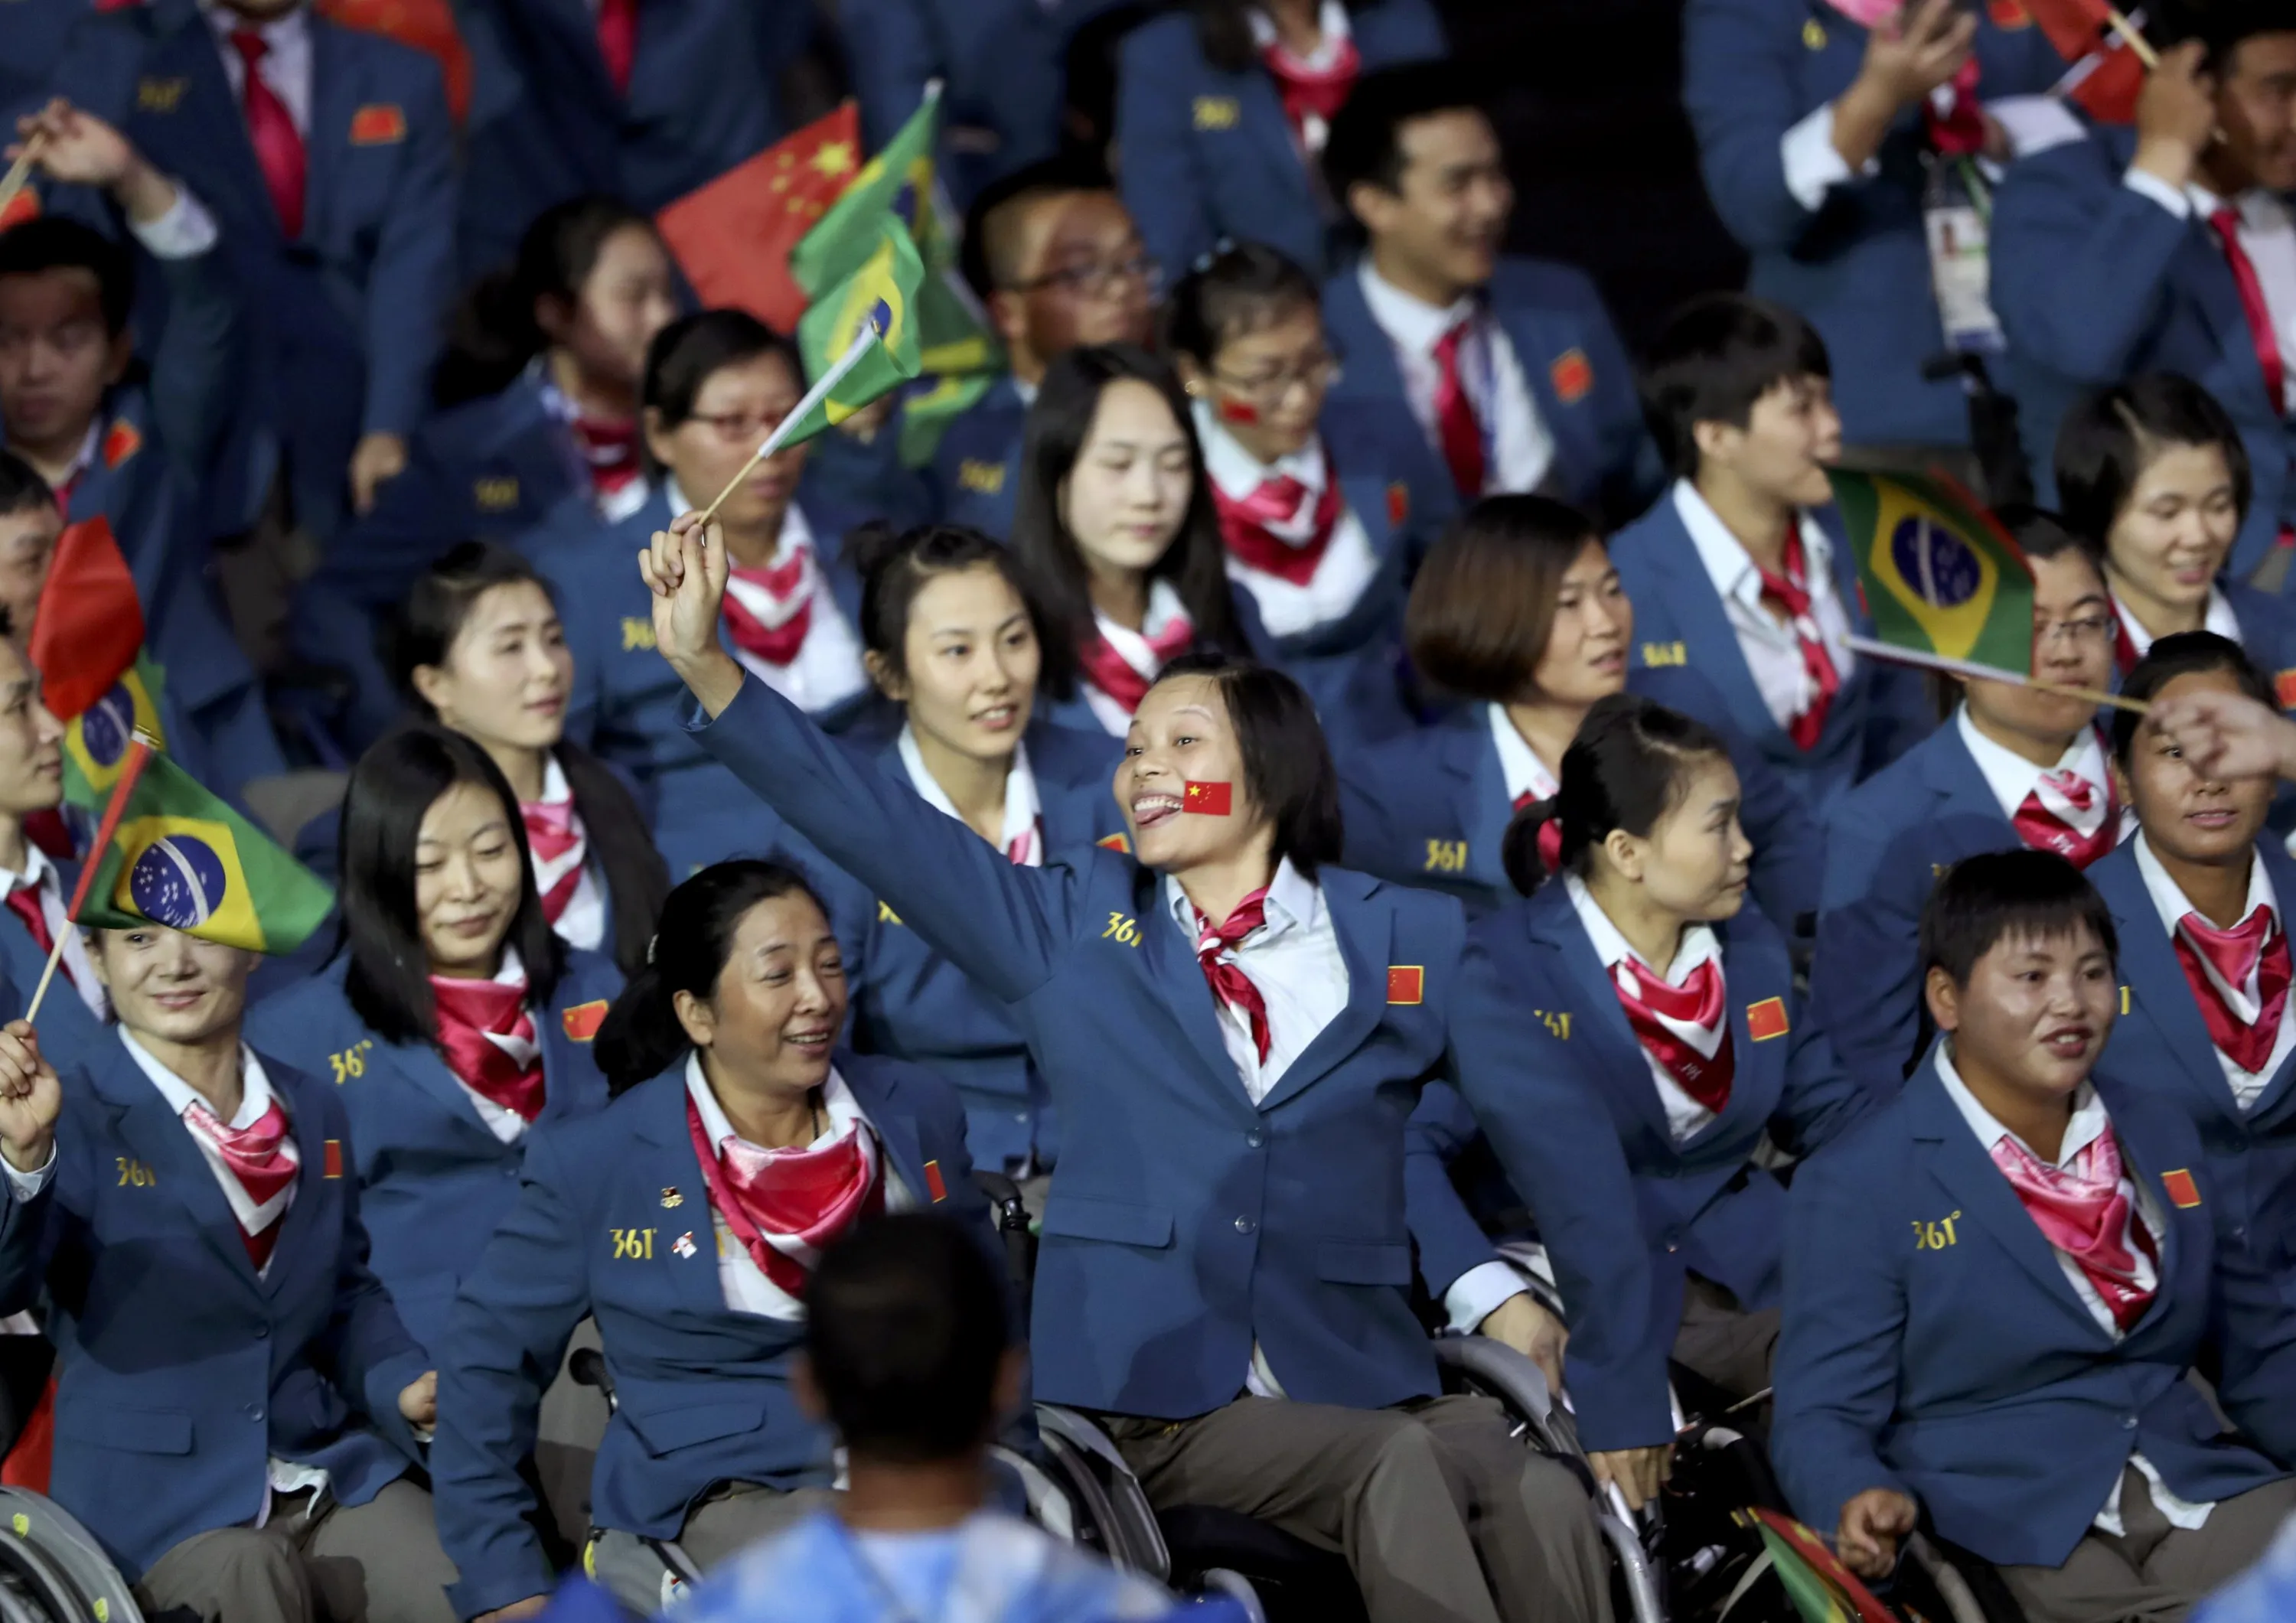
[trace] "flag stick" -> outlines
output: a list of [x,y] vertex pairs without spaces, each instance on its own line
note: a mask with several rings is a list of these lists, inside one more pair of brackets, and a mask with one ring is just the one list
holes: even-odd
[[86,900],[94,878],[114,839],[130,794],[156,742],[150,734],[138,729],[121,761],[119,772],[67,910],[65,929],[56,933],[43,972],[24,1018],[34,1023],[58,967],[65,943]]
[[30,136],[0,183],[0,217],[4,215],[28,182],[30,171],[45,143],[46,134],[44,129]]
[[777,452],[795,428],[863,358],[871,345],[878,341],[881,335],[873,319],[864,324],[847,351],[806,394],[795,408],[777,425],[702,513],[701,525],[705,528],[756,464]]
[[2012,684],[2082,701],[2101,707],[2113,707],[2141,715],[2150,712],[2147,703],[2100,690],[2055,683],[1994,667],[1911,650],[1853,635],[1843,640],[1853,652],[1881,660],[1933,669],[1969,678]]
[[2136,56],[2148,70],[2158,69],[2159,54],[2126,15],[2117,8],[2107,5],[2106,13],[2109,27]]

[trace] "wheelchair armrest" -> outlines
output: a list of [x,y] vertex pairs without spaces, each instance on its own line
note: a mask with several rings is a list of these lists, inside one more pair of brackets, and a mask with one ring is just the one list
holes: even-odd
[[586,1347],[574,1351],[569,1362],[569,1373],[575,1383],[598,1389],[606,1398],[611,1407],[615,1406],[616,1398],[613,1381],[601,1349]]
[[1529,1357],[1501,1342],[1481,1335],[1437,1337],[1432,1345],[1439,1367],[1461,1372],[1514,1408],[1525,1418],[1543,1427],[1554,1411],[1553,1397],[1542,1371]]

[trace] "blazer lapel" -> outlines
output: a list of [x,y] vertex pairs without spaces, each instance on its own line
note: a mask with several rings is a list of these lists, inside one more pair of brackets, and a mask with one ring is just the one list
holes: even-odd
[[[299,1108],[301,1102],[289,1098],[283,1086],[273,1082],[274,1096],[289,1114],[291,1128],[301,1160],[294,1194],[277,1221],[279,1231],[267,1267],[259,1276],[266,1295],[276,1296],[285,1280],[296,1272],[321,1230],[320,1208],[327,1163],[326,1144],[317,1111]],[[336,1151],[340,1157],[348,1147],[339,1143]]]
[[1255,70],[1241,74],[1219,75],[1236,93],[1242,108],[1239,132],[1246,135],[1272,176],[1303,193],[1313,195],[1313,187],[1272,74]]
[[933,1204],[934,1198],[924,1171],[924,1160],[914,1118],[893,1103],[890,1093],[880,1086],[863,1067],[853,1063],[853,1055],[840,1055],[840,1074],[875,1131],[886,1155],[888,1165],[922,1207]]
[[682,1217],[690,1226],[668,1242],[689,1234],[698,1251],[693,1259],[704,1265],[673,1268],[683,1305],[699,1314],[723,1316],[727,1310],[718,1266],[717,1225],[707,1179],[698,1160],[688,1122],[683,1062],[666,1075],[672,1086],[652,1086],[654,1095],[636,1117],[633,1130],[652,1168],[646,1182],[659,1182],[661,1201],[676,1201],[668,1225]]
[[369,1053],[368,1065],[388,1064],[418,1091],[429,1096],[453,1119],[494,1142],[491,1131],[484,1123],[470,1096],[438,1053],[424,1045],[390,1045],[380,1043]]
[[1784,1004],[1791,997],[1791,975],[1771,975],[1766,955],[1756,951],[1734,953],[1727,923],[1714,927],[1722,949],[1726,1000],[1734,1060],[1731,1090],[1721,1111],[1680,1143],[1685,1153],[1712,1138],[1735,1134],[1749,1117],[1764,1121],[1775,1113],[1784,1092],[1784,1073],[1792,1039],[1783,1034],[1757,1042],[1751,1034],[1747,1011],[1774,998]]
[[1218,1023],[1218,1008],[1191,942],[1166,908],[1162,878],[1144,868],[1137,873],[1146,882],[1135,884],[1136,907],[1146,940],[1152,980],[1161,994],[1159,1000],[1170,1018],[1176,1021],[1201,1062],[1248,1106],[1256,1109],[1232,1058],[1226,1051]]
[[2005,839],[2018,839],[2013,823],[2001,813],[1999,803],[1983,773],[1961,736],[1957,720],[1948,719],[1931,736],[1933,742],[1927,744],[1923,779],[1939,799],[1935,816],[1969,816],[1996,819],[2001,824]]
[[1529,911],[1531,935],[1561,958],[1565,983],[1571,987],[1579,1006],[1571,1012],[1577,1030],[1603,1053],[1594,1070],[1622,1092],[1631,1111],[1662,1143],[1672,1144],[1670,1128],[1642,1046],[1625,1014],[1616,988],[1595,952],[1565,887],[1559,881],[1541,889]]
[[1693,667],[1721,696],[1743,737],[1759,742],[1768,754],[1792,748],[1767,706],[1749,668],[1728,613],[1671,498],[1664,498],[1656,511],[1671,533],[1653,537],[1652,578],[1687,644],[1701,651]]
[[1497,747],[1488,730],[1480,706],[1468,711],[1443,746],[1446,763],[1461,782],[1460,820],[1471,868],[1503,875],[1502,846],[1513,814],[1500,767]]
[[2119,939],[2123,979],[2131,1004],[2128,1018],[2150,1020],[2176,1059],[2181,1075],[2213,1111],[2235,1122],[2241,1114],[2218,1061],[2212,1039],[2171,939],[2162,926],[2132,851],[2126,858],[2112,857],[2093,866],[2088,874],[2112,910]]
[[1392,911],[1368,894],[1372,881],[1341,870],[1326,870],[1322,877],[1323,903],[1330,914],[1347,971],[1349,995],[1341,1009],[1292,1062],[1263,1096],[1259,1109],[1268,1111],[1329,1073],[1368,1041],[1386,1014],[1386,975],[1393,934]]
[[266,223],[275,236],[280,234],[277,214],[247,130],[241,95],[234,93],[220,53],[231,46],[218,42],[196,4],[186,4],[174,23],[163,59],[198,89],[184,98],[184,118],[201,118],[209,127],[208,138],[225,168],[224,181],[239,193],[241,214]]
[[2195,304],[2241,381],[2242,389],[2253,393],[2257,408],[2266,407],[2266,398],[2262,369],[2236,281],[2206,220],[2195,219],[2181,251],[2181,265],[2187,270]]
[[260,1285],[242,1239],[239,1225],[214,1172],[165,1098],[125,1051],[114,1045],[111,1055],[90,1064],[89,1074],[96,1090],[117,1112],[119,1133],[165,1187],[185,1206],[199,1234],[234,1275],[252,1289]]
[[[2127,1125],[2136,1116],[2113,1110],[2114,1099],[2104,1098],[2125,1172],[2134,1186],[2147,1193],[2161,1223],[2155,1294],[2144,1315],[2123,1335],[2126,1342],[2167,1324],[2169,1316],[2164,1307],[2180,1295],[2206,1297],[2211,1287],[2208,1277],[2188,1281],[2181,1275],[2185,1251],[2182,1229],[2187,1217],[2168,1197],[2161,1177],[2163,1172],[2191,1169],[2160,1166],[2150,1144]],[[2209,1218],[2204,1209],[2196,1215],[2202,1219]]]
[[1562,401],[1555,391],[1554,380],[1560,363],[1578,347],[1576,333],[1546,320],[1537,309],[1511,307],[1493,309],[1492,316],[1508,336],[1539,416],[1554,441],[1554,456],[1546,483],[1577,493],[1578,482],[1570,475],[1600,468],[1589,412]]
[[308,20],[311,39],[310,115],[305,142],[308,168],[303,241],[321,241],[327,224],[322,213],[332,206],[340,190],[335,176],[346,154],[348,135],[362,86],[356,82],[357,65],[346,36],[322,18],[312,14]]

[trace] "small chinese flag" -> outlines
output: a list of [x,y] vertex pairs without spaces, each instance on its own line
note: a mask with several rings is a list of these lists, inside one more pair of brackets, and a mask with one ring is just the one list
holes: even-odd
[[611,1005],[606,1000],[601,999],[567,1008],[562,1014],[562,1029],[569,1039],[578,1042],[588,1042],[595,1037]]
[[922,1169],[928,1191],[932,1203],[939,1203],[947,1200],[947,1190],[944,1178],[937,1159],[924,1162]]
[[862,170],[863,156],[857,107],[849,102],[669,205],[656,217],[659,228],[704,307],[742,307],[784,335],[792,332],[810,300],[789,271],[790,252]]
[[107,470],[116,469],[141,448],[143,442],[141,432],[133,422],[120,418],[112,422],[103,439],[101,448],[102,458]]
[[350,125],[349,138],[353,145],[392,144],[403,141],[406,135],[406,124],[403,109],[393,103],[369,103],[356,110]]
[[1232,784],[1226,782],[1203,783],[1190,781],[1185,783],[1184,794],[1184,810],[1201,815],[1226,816],[1232,814]]
[[1575,404],[1585,398],[1591,390],[1594,383],[1594,368],[1582,349],[1572,348],[1555,359],[1550,369],[1550,381],[1557,397],[1564,405]]
[[2194,1179],[2189,1169],[2181,1168],[2162,1173],[2162,1186],[2176,1208],[2186,1209],[2199,1207],[2202,1202]]
[[41,676],[45,706],[60,719],[70,721],[105,696],[134,664],[144,641],[145,627],[133,576],[105,518],[100,515],[67,526],[57,542],[30,631],[29,658]]
[[1388,971],[1387,986],[1387,1002],[1390,1004],[1417,1005],[1423,1001],[1423,966],[1390,966]]
[[2277,673],[2275,679],[2276,697],[2281,709],[2296,709],[2296,669],[2284,669]]
[[1752,1041],[1759,1042],[1786,1035],[1790,1029],[1788,1013],[1781,998],[1771,997],[1748,1006],[1746,1014],[1749,1035]]
[[324,1143],[324,1179],[339,1180],[343,1176],[343,1166],[341,1140],[329,1137]]
[[1390,528],[1400,528],[1408,517],[1410,508],[1408,486],[1401,481],[1393,481],[1389,484],[1386,490],[1386,499],[1388,516]]

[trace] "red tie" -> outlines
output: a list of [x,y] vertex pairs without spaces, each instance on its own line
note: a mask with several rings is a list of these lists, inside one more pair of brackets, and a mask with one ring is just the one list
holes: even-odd
[[285,239],[299,240],[303,231],[308,162],[305,143],[283,102],[264,79],[258,67],[271,49],[259,31],[245,28],[234,29],[228,37],[243,61],[243,111],[248,135]]
[[2118,810],[2114,795],[2069,769],[2041,773],[2037,788],[2029,793],[2012,818],[2022,843],[2031,849],[2054,852],[2083,869],[2113,848],[2116,841]]
[[1472,316],[1457,324],[1441,336],[1431,353],[1439,373],[1433,407],[1443,455],[1460,496],[1470,503],[1482,496],[1486,480],[1486,463],[1481,430],[1473,405],[1464,389],[1459,365],[1459,349],[1474,325]]
[[1247,497],[1231,498],[1214,482],[1212,490],[1224,540],[1230,554],[1249,568],[1303,587],[1312,580],[1344,508],[1344,499],[1326,458],[1323,492],[1311,504],[1308,486],[1288,476],[1265,480]]
[[618,95],[627,95],[636,57],[637,28],[637,0],[600,0],[596,26],[599,48],[610,78]]
[[[300,1160],[288,1131],[288,1119],[275,1097],[257,1121],[243,1129],[228,1127],[206,1103],[194,1101],[184,1113],[186,1125],[214,1145],[250,1201],[260,1209],[295,1182]],[[252,1232],[241,1224],[242,1242],[258,1273],[266,1263],[276,1242],[283,1205],[260,1219],[262,1226]]]
[[42,905],[42,890],[37,885],[23,885],[12,889],[6,896],[6,906],[23,923],[44,958],[54,950],[54,939],[49,929]]
[[2284,361],[2272,316],[2254,265],[2239,239],[2240,216],[2235,209],[2225,205],[2210,215],[2210,223],[2220,243],[2237,287],[2243,312],[2253,340],[2268,400],[2276,417],[2285,412]]
[[1040,818],[1028,829],[1010,841],[1005,848],[1005,855],[1013,865],[1037,865],[1038,854],[1042,845],[1042,827]]
[[529,1123],[538,1116],[545,1103],[545,1075],[535,1025],[527,1007],[528,988],[522,979],[512,983],[434,977],[430,980],[437,1013],[439,1040],[450,1070],[472,1090]]
[[[1725,980],[1718,958],[1709,957],[1677,988],[1628,957],[1618,963],[1611,978],[1622,1007],[1641,1045],[1698,1103],[1718,1115],[1727,1105],[1734,1073],[1734,1050],[1725,1012]],[[1681,1028],[1692,1029],[1716,1042],[1710,1058],[1689,1039]]]
[[1266,1064],[1271,1049],[1271,1033],[1262,993],[1233,960],[1233,951],[1241,942],[1265,924],[1266,886],[1248,895],[1220,925],[1215,928],[1201,911],[1197,911],[1198,934],[1195,948],[1201,966],[1216,1001],[1224,1007],[1238,1011],[1245,1016],[1259,1062]]
[[594,499],[615,495],[643,474],[638,453],[636,426],[634,422],[609,422],[577,416],[570,423],[579,453],[590,474]]
[[2072,1258],[2104,1302],[2115,1324],[2124,1333],[2142,1316],[2154,1292],[2138,1283],[2136,1256],[2124,1237],[2133,1237],[2137,1249],[2158,1267],[2157,1246],[2141,1219],[2132,1220],[2129,1198],[2121,1189],[2121,1161],[2113,1133],[2108,1130],[2062,1170],[2049,1167],[2006,1135],[1994,1143],[1990,1158],[2009,1180],[2025,1209],[2053,1247]]
[[759,618],[730,586],[722,601],[722,613],[727,629],[738,647],[770,665],[787,668],[802,651],[810,623],[811,594],[807,585],[809,548],[799,545],[785,562],[764,570],[730,568],[730,579],[751,586],[784,609],[783,618],[773,625]]
[[[1098,635],[1078,651],[1078,661],[1088,681],[1129,712],[1136,709],[1153,679],[1139,672],[1103,636]],[[1163,628],[1147,639],[1157,669],[1193,644],[1193,627],[1185,616],[1175,616]]]
[[[2277,928],[2272,909],[2259,904],[2238,926],[2229,930],[2216,929],[2196,913],[2187,913],[2179,922],[2172,939],[2215,1046],[2251,1075],[2264,1073],[2276,1045],[2292,980],[2291,955],[2285,933]],[[2252,988],[2259,1013],[2252,1023],[2241,1021],[2226,995],[2226,987],[2246,994]]]
[[554,927],[579,887],[586,850],[586,839],[570,798],[557,803],[521,803],[521,809],[545,917]]
[[1948,99],[1946,111],[1939,112],[1934,96],[1923,100],[1925,127],[1932,149],[1943,157],[1972,157],[1983,152],[1986,132],[1982,105],[1977,93],[1980,68],[1976,57],[1971,56],[1945,87]]
[[1286,116],[1303,148],[1311,152],[1319,151],[1331,123],[1351,93],[1361,69],[1361,54],[1351,39],[1342,42],[1328,66],[1311,70],[1279,46],[1272,44],[1262,52],[1263,62],[1277,84]]
[[[744,1144],[730,1134],[718,1147],[710,1144],[696,1103],[689,1092],[685,1109],[691,1138],[713,1208],[767,1279],[791,1296],[802,1298],[818,1252],[860,1217],[881,1214],[886,1207],[876,1140],[865,1122],[857,1121],[836,1143],[819,1148],[763,1151]],[[769,1234],[794,1243],[794,1254],[770,1242]]]
[[1789,735],[1799,750],[1810,750],[1820,740],[1832,701],[1840,689],[1840,677],[1812,612],[1813,597],[1807,585],[1805,553],[1798,522],[1789,521],[1782,559],[1783,573],[1775,573],[1758,565],[1763,599],[1785,613],[1797,636],[1805,668],[1816,692],[1806,707],[1788,725]]

